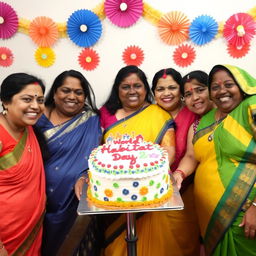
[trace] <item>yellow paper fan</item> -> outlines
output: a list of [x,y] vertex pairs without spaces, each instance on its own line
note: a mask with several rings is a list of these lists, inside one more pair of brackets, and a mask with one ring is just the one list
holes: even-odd
[[163,14],[159,11],[155,9],[148,4],[144,2],[143,9],[143,17],[154,25],[157,25],[160,19]]
[[178,11],[173,11],[162,16],[158,24],[158,31],[161,38],[164,42],[170,45],[177,45],[183,42],[188,39],[189,35],[188,33],[189,31],[189,27],[190,23],[189,20],[186,15]]
[[38,64],[39,65],[43,67],[48,67],[54,64],[55,60],[55,55],[54,51],[50,48],[45,48],[41,47],[37,49],[35,53],[35,59]]
[[57,23],[58,31],[60,39],[61,38],[67,37],[67,29],[65,21],[64,23]]
[[218,32],[216,36],[216,38],[219,38],[223,36],[224,24],[224,22],[222,21],[218,23]]
[[27,34],[29,33],[30,20],[23,18],[19,18],[19,20],[18,31],[22,33]]
[[250,9],[248,13],[248,14],[252,16],[255,21],[256,21],[256,7],[255,7],[251,9]]
[[101,20],[105,19],[106,15],[105,14],[104,5],[104,1],[101,1],[103,2],[99,4],[92,10],[99,18]]

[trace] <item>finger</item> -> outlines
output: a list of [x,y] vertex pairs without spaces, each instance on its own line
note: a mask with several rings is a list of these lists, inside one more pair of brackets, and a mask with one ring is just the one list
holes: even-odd
[[250,230],[246,225],[244,229],[245,237],[247,237],[247,239],[250,235]]
[[255,237],[255,233],[256,231],[254,229],[250,229],[249,237],[250,239],[254,239]]
[[242,221],[239,225],[239,227],[243,227],[245,224],[245,218],[243,217]]

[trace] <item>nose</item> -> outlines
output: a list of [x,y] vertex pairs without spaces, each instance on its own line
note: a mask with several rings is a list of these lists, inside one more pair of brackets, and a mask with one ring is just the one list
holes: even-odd
[[39,105],[36,99],[35,99],[31,102],[30,107],[33,109],[38,109],[39,107]]
[[163,93],[165,96],[168,95],[172,94],[171,93],[171,91],[167,88],[166,88]]
[[132,94],[136,93],[136,91],[134,87],[132,85],[129,89],[129,93]]
[[198,93],[194,92],[192,94],[192,100],[196,101],[199,97]]
[[75,98],[75,93],[76,92],[72,91],[68,94],[68,98],[73,99]]

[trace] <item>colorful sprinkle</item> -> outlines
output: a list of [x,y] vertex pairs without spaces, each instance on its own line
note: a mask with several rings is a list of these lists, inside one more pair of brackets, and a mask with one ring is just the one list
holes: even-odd
[[139,186],[139,182],[135,181],[133,183],[133,187],[138,187]]
[[99,197],[98,193],[94,193],[95,197],[98,198]]
[[128,195],[129,194],[129,190],[125,189],[124,188],[122,192],[124,195]]
[[97,187],[98,186],[94,185],[94,190],[97,191]]
[[113,183],[113,187],[115,188],[119,188],[119,184],[117,183]]
[[142,195],[146,195],[148,192],[148,188],[146,187],[142,187],[139,192],[141,196]]
[[110,200],[106,197],[104,197],[104,201],[108,201]]
[[147,201],[147,197],[142,197],[142,199],[140,200],[144,201],[142,202]]
[[164,192],[164,188],[161,188],[160,193],[162,194]]
[[123,201],[122,198],[118,197],[117,200],[118,202],[122,202]]
[[131,199],[135,201],[136,199],[137,201],[137,195],[133,195],[132,194]]
[[96,184],[99,186],[102,184],[97,180],[96,179]]
[[154,196],[155,199],[158,198],[158,194],[157,192]]
[[154,181],[152,180],[150,180],[149,185],[149,186],[153,186],[154,185]]
[[156,186],[156,188],[160,188],[161,184],[159,182]]
[[104,192],[107,197],[112,197],[113,195],[113,191],[109,189],[105,189],[105,191]]

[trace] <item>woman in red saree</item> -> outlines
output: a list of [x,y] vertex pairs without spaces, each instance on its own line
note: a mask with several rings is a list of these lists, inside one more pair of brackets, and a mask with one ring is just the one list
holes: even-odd
[[42,222],[44,214],[45,204],[45,181],[43,165],[40,148],[32,127],[41,115],[44,109],[44,97],[43,95],[45,88],[42,82],[37,78],[24,73],[16,73],[7,77],[3,82],[1,86],[1,100],[3,104],[3,111],[0,115],[0,214],[1,218],[0,225],[0,255],[22,255],[33,256],[40,255],[42,232]]

